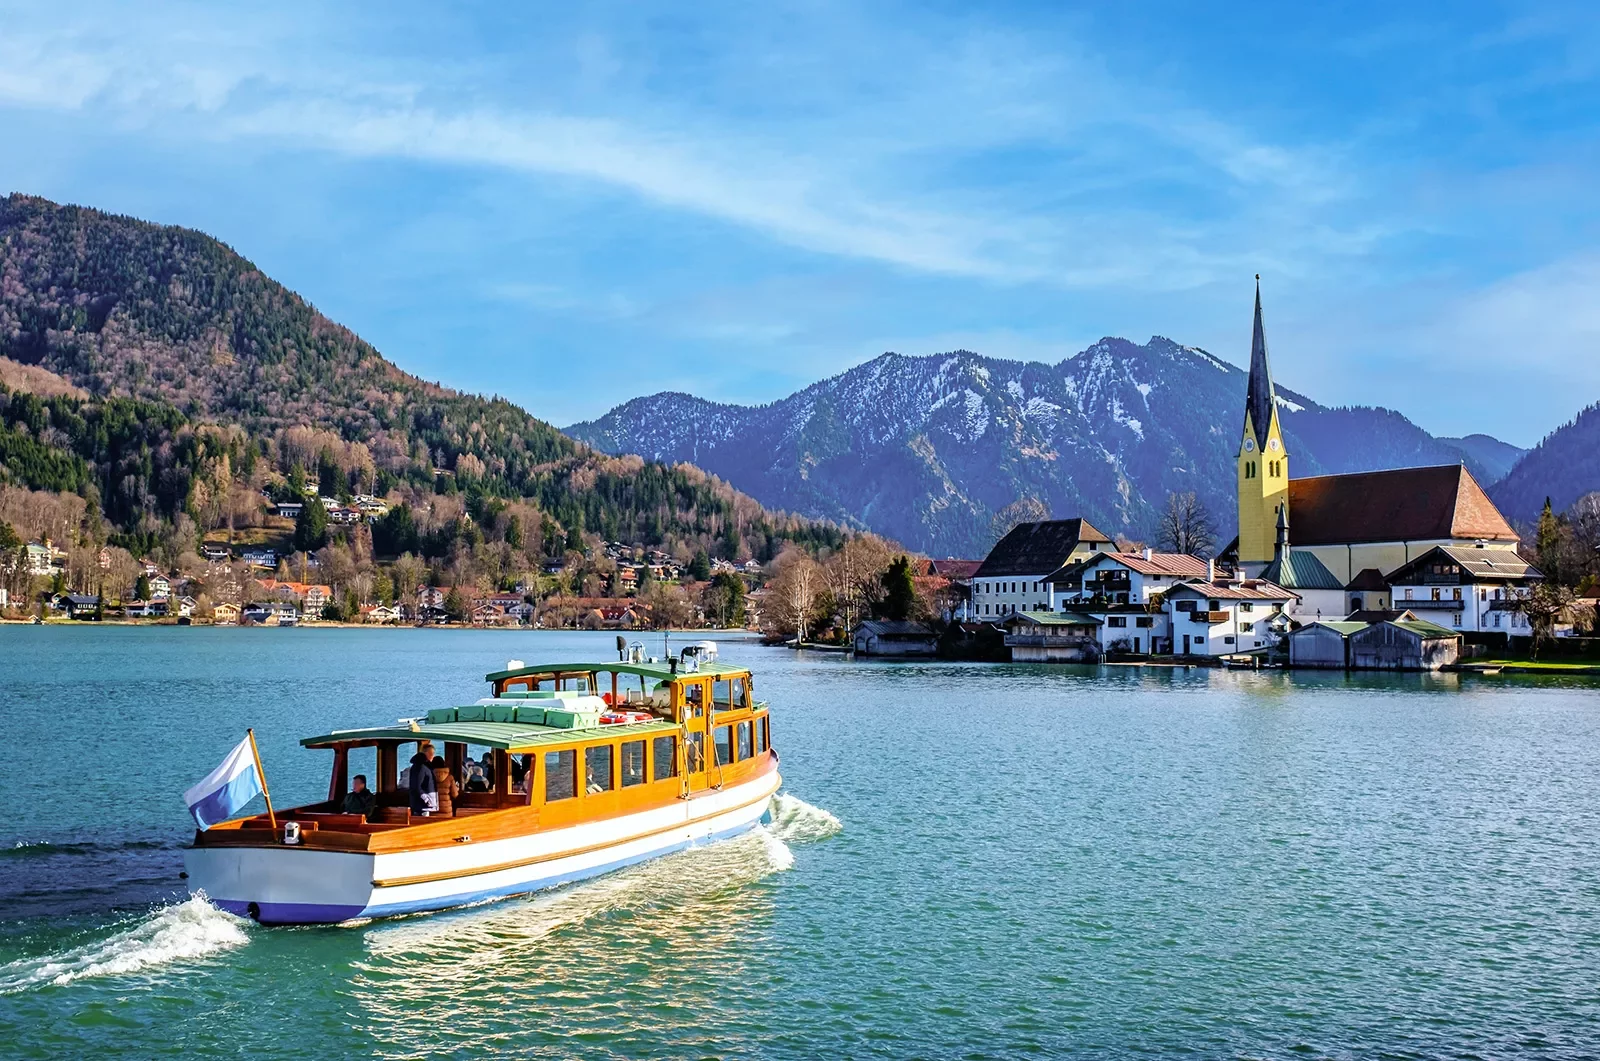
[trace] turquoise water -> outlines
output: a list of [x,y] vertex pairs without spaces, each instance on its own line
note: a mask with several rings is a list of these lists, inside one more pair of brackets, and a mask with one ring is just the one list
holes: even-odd
[[480,694],[482,675],[510,658],[607,657],[610,634],[0,627],[0,1056],[141,1056],[964,1057],[1189,1053],[1201,1057],[1560,1057],[1600,1053],[1600,693],[1580,680],[1309,675],[862,663],[728,642],[723,656],[751,664],[773,712],[787,789],[769,829],[553,893],[444,914],[334,929],[262,929],[185,899],[177,876],[189,824],[179,796],[254,724],[275,796],[284,804],[317,798],[326,785],[326,757],[297,749],[296,738],[337,725],[376,723]]

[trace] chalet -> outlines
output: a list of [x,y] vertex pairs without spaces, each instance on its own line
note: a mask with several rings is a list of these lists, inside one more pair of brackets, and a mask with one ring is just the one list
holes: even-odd
[[293,520],[297,520],[303,510],[304,506],[302,502],[285,501],[276,503],[276,514],[281,518]]
[[241,555],[242,562],[251,567],[275,570],[278,563],[278,557],[274,550],[245,550]]
[[63,593],[52,599],[52,607],[66,614],[69,618],[81,620],[95,618],[102,604],[99,596],[75,593]]
[[1279,412],[1280,403],[1271,377],[1258,282],[1243,429],[1236,461],[1239,536],[1221,554],[1247,575],[1261,578],[1274,559],[1280,516],[1292,517],[1294,550],[1310,552],[1343,586],[1368,567],[1388,575],[1436,547],[1476,547],[1515,553],[1519,537],[1464,466],[1458,464],[1364,472],[1291,479]]
[[170,579],[166,576],[159,573],[148,577],[152,600],[160,601],[170,598],[172,594],[172,584]]
[[231,553],[227,545],[215,543],[204,543],[201,547],[201,556],[208,561],[221,562],[230,559]]
[[1083,613],[1042,611],[1021,611],[1010,615],[1001,623],[1005,631],[1004,641],[1013,662],[1094,663],[1100,659],[1099,619]]
[[1420,619],[1457,631],[1496,632],[1526,636],[1532,634],[1526,618],[1512,607],[1516,598],[1526,596],[1534,584],[1542,580],[1543,575],[1514,552],[1483,547],[1466,548],[1437,546],[1390,574],[1387,580],[1394,605],[1414,611]]
[[903,657],[928,657],[935,654],[938,644],[938,636],[929,626],[919,622],[884,620],[872,620],[861,623],[854,632],[853,643],[856,654],[866,656]]
[[363,623],[382,625],[394,624],[400,622],[400,614],[395,607],[380,604],[367,606],[360,609],[360,618]]
[[145,601],[137,600],[127,604],[125,608],[125,615],[130,618],[150,618],[165,617],[170,614],[170,602],[164,598]]
[[418,609],[438,609],[442,611],[447,594],[442,588],[429,586],[419,586],[416,591]]
[[53,555],[53,550],[48,542],[30,542],[25,545],[26,557],[26,564],[29,574],[37,577],[51,574],[54,570]]
[[170,608],[180,617],[191,617],[198,605],[196,598],[184,594],[172,601]]
[[1164,599],[1171,627],[1172,651],[1187,655],[1219,656],[1252,651],[1273,646],[1288,628],[1289,620],[1285,612],[1296,594],[1271,583],[1256,579],[1235,580],[1220,578],[1210,582],[1186,582],[1167,591]]
[[1048,577],[1074,560],[1085,558],[1112,546],[1111,540],[1081,518],[1023,523],[1012,529],[996,544],[971,578],[973,615],[980,620],[993,621],[1025,611],[1044,612],[1050,609]]
[[160,568],[154,561],[147,557],[137,561],[138,571],[148,577],[154,577],[160,573]]
[[213,606],[213,622],[217,625],[236,625],[240,620],[242,609],[236,604],[224,602]]
[[1100,552],[1065,565],[1047,578],[1050,607],[1077,609],[1086,601],[1098,601],[1110,605],[1142,605],[1184,580],[1215,577],[1214,566],[1207,561],[1188,554],[1154,552],[1148,548],[1138,552]]

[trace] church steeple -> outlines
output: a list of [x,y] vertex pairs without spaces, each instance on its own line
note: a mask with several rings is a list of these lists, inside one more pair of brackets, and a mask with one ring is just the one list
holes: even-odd
[[1247,422],[1253,430],[1258,450],[1265,452],[1276,404],[1263,323],[1259,273],[1256,286],[1251,358],[1247,394]]
[[1255,297],[1250,369],[1247,387],[1245,414],[1237,460],[1238,514],[1239,521],[1238,560],[1252,575],[1274,558],[1279,540],[1287,542],[1288,514],[1288,454],[1284,448],[1263,323],[1259,274]]

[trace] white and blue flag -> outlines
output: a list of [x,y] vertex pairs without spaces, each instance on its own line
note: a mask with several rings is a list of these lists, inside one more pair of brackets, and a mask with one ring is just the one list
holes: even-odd
[[249,736],[232,750],[222,762],[201,781],[186,791],[183,797],[199,828],[204,829],[233,817],[252,799],[263,792],[262,781],[256,764]]

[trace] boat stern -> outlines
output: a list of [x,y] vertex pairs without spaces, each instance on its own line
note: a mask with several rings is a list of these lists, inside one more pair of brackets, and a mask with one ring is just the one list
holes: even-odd
[[203,896],[220,909],[267,924],[331,924],[363,916],[372,896],[373,856],[364,853],[315,850],[282,845],[191,847],[184,852],[190,893]]

